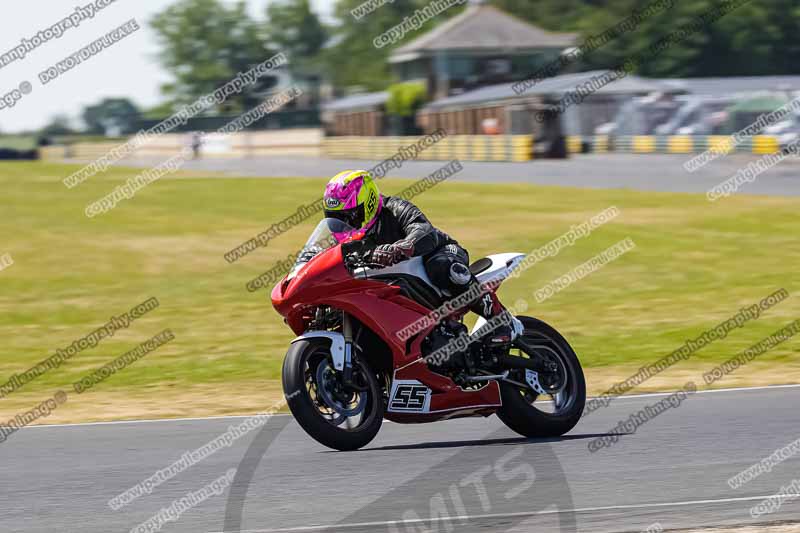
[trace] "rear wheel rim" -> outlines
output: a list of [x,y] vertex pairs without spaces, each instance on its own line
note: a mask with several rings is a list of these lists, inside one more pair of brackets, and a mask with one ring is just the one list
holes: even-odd
[[533,408],[545,415],[556,417],[570,414],[577,398],[577,372],[573,363],[559,342],[543,333],[532,329],[525,329],[521,336],[522,342],[515,342],[511,349],[511,355],[527,358],[531,358],[531,353],[558,364],[558,375],[551,380],[549,374],[542,373],[538,376],[544,385],[553,385],[545,388],[554,392],[543,396],[535,392],[525,383],[525,371],[518,371],[516,382],[523,386],[514,385],[527,403]]

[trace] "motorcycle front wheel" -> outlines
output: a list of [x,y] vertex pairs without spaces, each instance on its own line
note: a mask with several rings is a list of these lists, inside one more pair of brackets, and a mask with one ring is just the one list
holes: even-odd
[[282,378],[284,393],[291,411],[297,421],[310,436],[327,447],[342,451],[359,449],[372,441],[381,427],[384,408],[382,390],[377,378],[366,363],[355,356],[353,362],[352,386],[345,385],[342,380],[342,374],[334,369],[328,341],[320,339],[308,339],[294,342],[288,351],[283,365]]

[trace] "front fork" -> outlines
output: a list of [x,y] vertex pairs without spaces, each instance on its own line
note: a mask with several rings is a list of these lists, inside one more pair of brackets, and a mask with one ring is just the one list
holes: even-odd
[[342,331],[345,343],[344,349],[345,351],[344,357],[343,380],[344,384],[347,386],[353,387],[352,378],[352,360],[353,338],[353,328],[352,317],[347,313],[343,311],[342,314]]
[[329,340],[331,344],[330,351],[334,370],[341,374],[341,380],[343,385],[353,390],[360,391],[368,390],[366,388],[353,382],[353,371],[354,319],[346,313],[342,311],[342,332],[340,333],[334,331],[320,330],[310,330],[292,340],[292,343],[302,340],[312,338],[323,338]]

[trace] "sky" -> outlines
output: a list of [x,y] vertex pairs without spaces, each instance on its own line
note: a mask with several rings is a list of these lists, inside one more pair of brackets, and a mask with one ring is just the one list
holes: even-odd
[[[142,109],[162,103],[159,87],[170,79],[169,73],[161,67],[158,60],[159,50],[155,35],[146,22],[176,0],[118,0],[81,23],[77,28],[70,28],[59,38],[53,38],[31,51],[23,58],[0,68],[0,99],[27,82],[32,89],[11,107],[0,108],[0,133],[11,133],[42,128],[56,115],[64,114],[72,118],[77,127],[81,109],[106,97],[128,97]],[[26,0],[8,4],[0,20],[0,56],[21,43],[22,38],[28,39],[73,13],[76,6],[88,4],[91,0]],[[39,77],[40,73],[131,19],[135,19],[141,28],[105,50],[43,85]],[[313,9],[325,19],[330,17],[334,0],[312,0]],[[246,0],[252,15],[262,18],[264,9],[270,0]],[[235,0],[223,0],[231,4]]]

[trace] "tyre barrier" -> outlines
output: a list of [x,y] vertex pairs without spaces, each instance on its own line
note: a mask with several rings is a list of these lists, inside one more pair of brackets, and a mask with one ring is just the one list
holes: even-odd
[[[446,160],[457,159],[471,161],[506,161],[511,162],[528,161],[533,158],[533,138],[528,135],[450,135],[419,152],[415,158],[419,160]],[[391,157],[403,147],[415,144],[421,138],[414,136],[381,136],[377,137],[344,136],[340,137],[328,137],[322,141],[322,153],[331,158],[364,159],[382,159]]]
[[655,153],[687,154],[694,153],[700,153],[709,150],[724,154],[733,153],[744,153],[760,155],[779,153],[780,149],[780,143],[778,137],[764,135],[749,137],[737,145],[731,136],[693,136],[685,135],[663,136],[646,135],[636,136],[618,136],[597,135],[593,136],[567,136],[567,143],[568,149],[571,154],[583,153],[601,153],[612,152],[642,154]]

